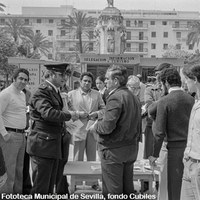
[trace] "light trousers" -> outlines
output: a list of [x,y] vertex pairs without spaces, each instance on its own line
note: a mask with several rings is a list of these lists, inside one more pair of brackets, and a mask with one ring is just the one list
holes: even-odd
[[188,161],[184,162],[184,170],[182,182],[181,195],[181,200],[199,200],[200,198],[200,163],[197,163],[193,162],[189,159]]
[[6,169],[8,177],[8,178],[4,186],[0,188],[0,193],[15,194],[17,193],[22,194],[23,176],[23,165],[24,161],[25,145],[25,134],[10,131],[8,132],[12,135],[8,141],[4,141],[3,137],[1,135],[0,138],[0,145],[1,145],[5,161]]

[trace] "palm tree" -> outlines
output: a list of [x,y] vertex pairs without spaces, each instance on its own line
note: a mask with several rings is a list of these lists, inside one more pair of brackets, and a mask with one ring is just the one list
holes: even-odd
[[83,51],[82,36],[83,32],[86,32],[87,28],[95,26],[94,25],[94,19],[91,17],[87,17],[83,12],[79,11],[75,12],[74,11],[73,17],[69,15],[68,16],[67,20],[64,24],[61,29],[71,29],[75,30],[76,35],[79,40],[79,47],[80,53],[83,53]]
[[3,12],[5,7],[6,7],[4,4],[0,3],[0,11],[2,11]]
[[188,45],[192,45],[193,48],[196,43],[198,47],[200,40],[200,22],[198,21],[196,21],[192,23],[191,26],[190,30],[187,36],[187,39],[186,44]]
[[46,38],[46,37],[41,34],[43,33],[35,33],[32,31],[28,36],[25,41],[24,44],[24,46],[27,50],[27,52],[31,58],[35,58],[42,57],[39,55],[44,54],[46,57],[49,51],[49,42]]
[[5,22],[5,27],[3,27],[3,31],[4,30],[6,34],[10,35],[12,38],[13,36],[14,42],[18,44],[20,39],[22,40],[29,35],[32,30],[31,29],[26,27],[23,20],[15,18],[11,18],[13,19],[9,19],[8,22]]

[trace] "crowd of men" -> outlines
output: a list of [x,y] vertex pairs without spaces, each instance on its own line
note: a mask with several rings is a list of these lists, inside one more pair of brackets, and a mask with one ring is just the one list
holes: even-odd
[[[15,70],[12,84],[0,92],[0,193],[15,194],[69,194],[67,178],[63,175],[64,167],[67,163],[69,154],[69,146],[72,142],[74,146],[73,156],[75,161],[83,161],[85,152],[87,161],[96,161],[96,150],[98,150],[101,163],[102,175],[102,189],[95,180],[91,187],[96,190],[101,190],[106,199],[109,194],[134,194],[133,170],[134,164],[137,158],[139,146],[143,132],[145,137],[144,146],[144,158],[149,159],[150,165],[154,168],[158,159],[160,167],[160,181],[158,185],[159,194],[158,199],[163,200],[180,200],[200,199],[200,151],[198,143],[200,136],[199,96],[200,92],[200,65],[183,67],[182,75],[188,87],[188,92],[182,88],[182,82],[180,74],[175,67],[168,63],[162,63],[155,68],[156,79],[155,83],[145,85],[141,80],[141,75],[136,76],[132,75],[128,77],[127,70],[124,66],[112,65],[108,68],[104,77],[100,76],[95,79],[91,72],[85,72],[80,75],[80,87],[66,93],[64,87],[71,73],[68,64],[58,64],[44,65],[47,69],[45,80],[31,96],[26,87],[29,80],[29,72],[22,68]],[[79,119],[83,125],[72,135],[67,130],[68,126]],[[98,90],[91,88],[94,81]],[[29,164],[31,164],[31,180],[29,170]]]

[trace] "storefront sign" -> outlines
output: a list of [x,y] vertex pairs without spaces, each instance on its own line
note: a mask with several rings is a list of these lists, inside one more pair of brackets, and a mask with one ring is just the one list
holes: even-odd
[[81,63],[92,64],[117,64],[128,65],[132,65],[139,64],[140,62],[140,57],[137,55],[106,55],[108,54],[98,55],[82,54],[81,53],[80,58]]

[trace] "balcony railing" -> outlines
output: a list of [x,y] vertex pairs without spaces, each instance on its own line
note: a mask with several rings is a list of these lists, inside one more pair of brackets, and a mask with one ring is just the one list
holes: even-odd
[[186,29],[190,28],[190,24],[172,24],[172,28],[175,29]]
[[55,49],[59,52],[66,52],[71,51],[71,52],[75,51],[75,48],[73,47],[58,47]]
[[139,24],[141,23],[137,24],[139,23],[135,24],[134,24],[130,26],[126,26],[127,29],[131,28],[132,30],[132,28],[137,29],[143,29],[143,28],[147,29],[148,28],[148,24],[147,23]]
[[147,53],[148,51],[148,49],[146,48],[140,48],[142,49],[138,48],[126,48],[125,52],[139,53]]
[[130,36],[132,37],[127,37],[127,40],[132,40],[143,41],[147,41],[148,39],[148,37],[146,36],[141,37],[139,36]]
[[73,40],[77,39],[75,35],[57,35],[56,37],[57,39],[68,40]]

